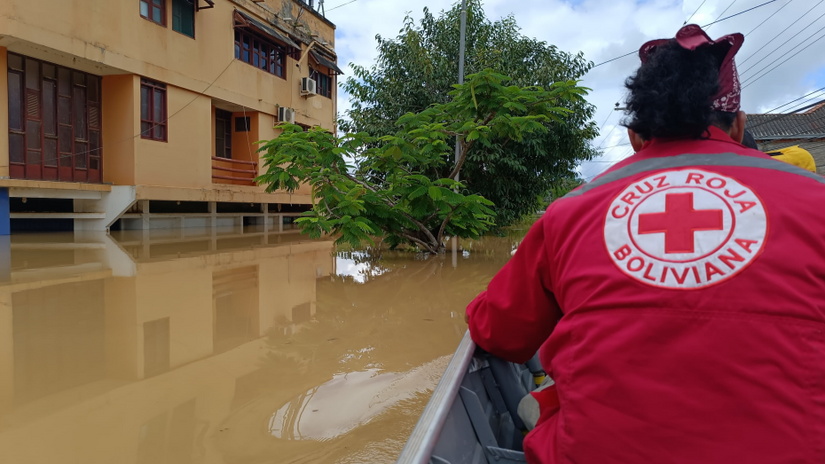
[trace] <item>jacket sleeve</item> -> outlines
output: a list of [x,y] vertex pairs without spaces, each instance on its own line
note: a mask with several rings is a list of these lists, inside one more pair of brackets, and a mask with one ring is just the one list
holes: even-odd
[[518,248],[513,258],[494,276],[486,291],[481,293],[467,308],[471,336],[475,343],[492,354],[512,362],[523,363],[530,359],[549,336],[562,314],[551,289],[551,280],[547,249],[545,245],[546,222],[549,214],[545,215],[533,225]]

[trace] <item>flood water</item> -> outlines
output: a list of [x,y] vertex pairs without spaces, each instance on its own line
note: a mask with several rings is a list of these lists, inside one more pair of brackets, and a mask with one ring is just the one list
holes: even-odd
[[0,246],[0,395],[0,462],[9,464],[374,463],[394,462],[465,330],[462,310],[510,257],[522,234],[462,243],[454,264],[452,255],[429,257],[408,253],[337,250],[331,241],[311,241],[293,229],[274,234],[248,227],[244,230],[121,232],[106,235],[16,235]]

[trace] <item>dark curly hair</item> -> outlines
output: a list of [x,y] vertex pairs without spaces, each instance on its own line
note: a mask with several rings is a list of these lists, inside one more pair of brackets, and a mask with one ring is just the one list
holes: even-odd
[[621,124],[640,135],[643,139],[685,137],[697,139],[707,137],[707,127],[714,125],[726,131],[730,129],[737,114],[712,110],[712,98],[719,90],[719,68],[723,55],[710,47],[701,47],[693,51],[682,48],[674,39],[652,51],[647,62],[641,65],[634,76],[628,78],[624,84],[630,93],[626,102],[628,116]]

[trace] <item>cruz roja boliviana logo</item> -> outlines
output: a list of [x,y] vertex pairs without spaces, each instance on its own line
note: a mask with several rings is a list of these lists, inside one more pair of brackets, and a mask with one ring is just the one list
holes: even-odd
[[676,289],[694,289],[717,284],[733,277],[749,266],[763,250],[769,226],[768,214],[762,201],[752,189],[730,177],[701,169],[685,169],[660,172],[630,184],[611,202],[606,214],[604,238],[607,251],[617,268],[630,277],[648,285]]

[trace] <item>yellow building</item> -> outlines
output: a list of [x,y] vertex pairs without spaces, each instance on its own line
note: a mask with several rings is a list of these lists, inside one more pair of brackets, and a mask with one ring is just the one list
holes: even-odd
[[[278,136],[274,126],[280,121],[335,130],[337,61],[334,49],[335,26],[326,19],[313,0],[5,0],[0,3],[0,65],[8,71],[0,74],[0,111],[0,219],[10,216],[12,230],[38,229],[111,230],[262,224],[277,226],[278,221],[307,209],[312,201],[308,187],[289,195],[284,192],[267,193],[252,181],[262,168],[256,142]],[[0,220],[0,235],[9,227]]]

